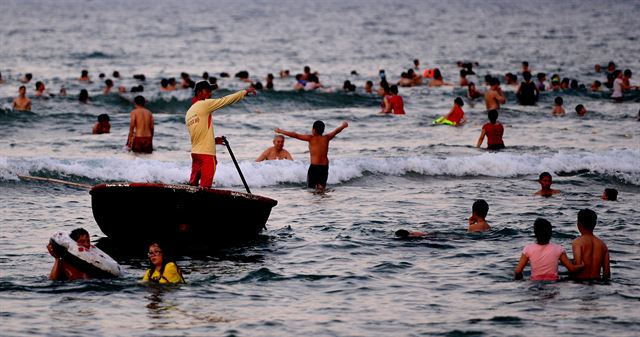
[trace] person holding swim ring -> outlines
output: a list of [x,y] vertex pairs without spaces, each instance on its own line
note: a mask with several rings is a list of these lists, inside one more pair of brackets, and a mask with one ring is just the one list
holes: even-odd
[[[55,260],[50,273],[49,279],[56,281],[67,280],[90,279],[89,275],[77,269],[77,268],[63,260],[55,251],[51,243],[47,245],[48,252],[55,258]],[[83,228],[77,228],[70,232],[69,237],[75,241],[80,249],[89,251],[92,247],[89,233]]]
[[173,283],[185,283],[184,279],[180,270],[173,260],[162,249],[156,241],[149,246],[148,254],[150,265],[143,278],[143,281],[162,284]]

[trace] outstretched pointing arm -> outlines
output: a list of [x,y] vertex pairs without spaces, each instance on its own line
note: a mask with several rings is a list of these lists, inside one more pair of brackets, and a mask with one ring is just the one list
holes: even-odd
[[346,121],[341,124],[341,125],[331,132],[327,134],[327,136],[329,139],[330,140],[332,139],[339,133],[344,129],[348,127],[348,123]]

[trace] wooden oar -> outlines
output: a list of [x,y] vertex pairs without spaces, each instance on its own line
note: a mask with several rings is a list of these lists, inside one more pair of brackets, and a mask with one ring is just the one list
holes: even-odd
[[76,187],[84,188],[89,189],[93,187],[91,185],[79,183],[71,182],[63,180],[50,178],[39,177],[24,175],[17,175],[20,179],[24,180],[41,181],[60,184]]
[[251,194],[250,190],[246,181],[233,153],[231,149],[228,141],[226,137],[222,135],[221,139],[222,138],[228,150],[231,157],[240,176],[245,188],[247,191],[247,193]]

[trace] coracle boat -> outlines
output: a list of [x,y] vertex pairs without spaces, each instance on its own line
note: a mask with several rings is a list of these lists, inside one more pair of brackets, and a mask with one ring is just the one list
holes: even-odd
[[181,245],[203,245],[212,247],[227,243],[244,241],[257,237],[265,226],[272,208],[278,204],[276,200],[252,194],[226,190],[200,188],[194,186],[153,183],[111,183],[95,185],[91,188],[92,208],[95,220],[103,233],[112,240],[120,242],[147,243],[153,240],[164,240]]

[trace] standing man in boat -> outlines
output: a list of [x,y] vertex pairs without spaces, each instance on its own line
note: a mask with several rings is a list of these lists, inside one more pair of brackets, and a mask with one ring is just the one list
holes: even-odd
[[185,120],[186,125],[189,132],[192,146],[191,157],[192,155],[192,170],[189,183],[190,185],[211,188],[217,164],[215,144],[222,144],[222,139],[214,137],[212,116],[213,112],[228,105],[235,103],[241,100],[249,94],[255,94],[255,89],[250,87],[227,96],[217,99],[211,99],[212,87],[207,81],[200,81],[195,86],[194,91],[195,95],[192,105],[186,113]]

